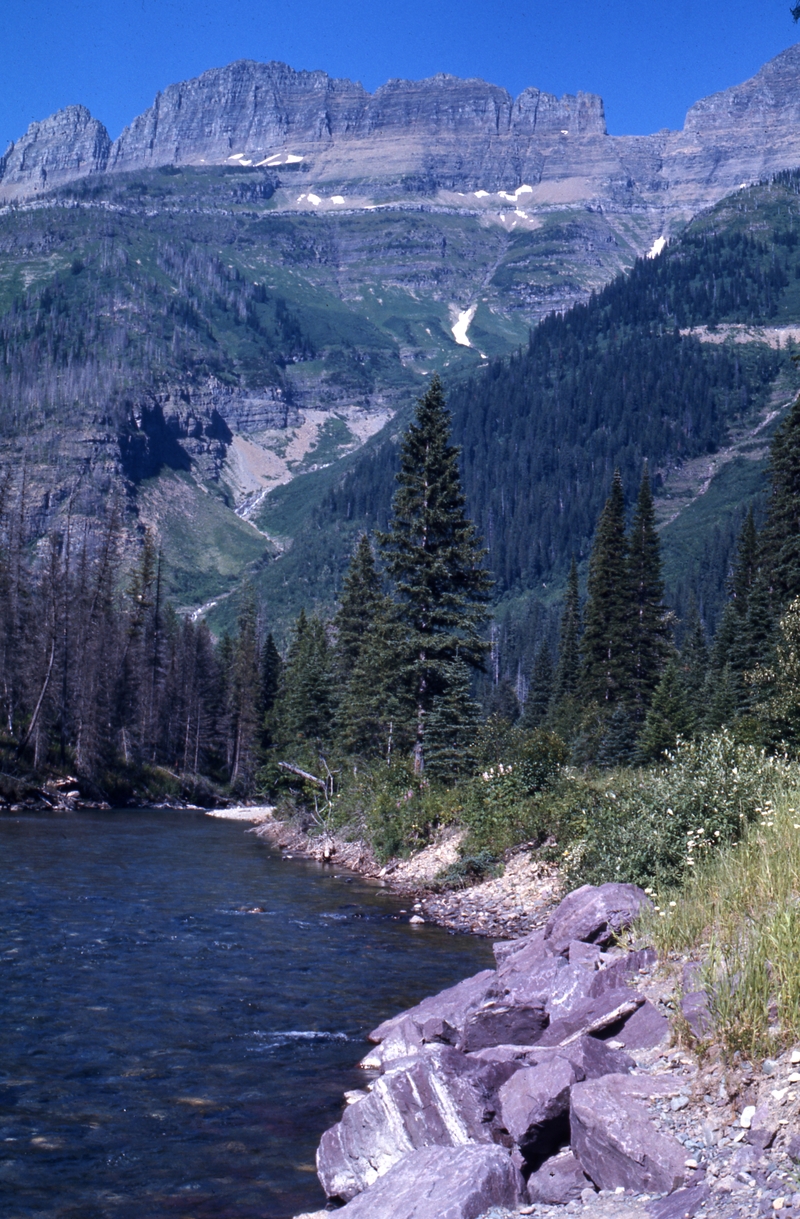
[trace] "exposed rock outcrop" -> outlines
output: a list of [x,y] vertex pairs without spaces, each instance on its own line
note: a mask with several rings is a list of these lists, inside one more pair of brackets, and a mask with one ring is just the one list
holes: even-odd
[[764,66],[751,80],[697,102],[688,112],[683,130],[640,137],[607,136],[601,98],[581,92],[559,98],[529,87],[514,100],[505,90],[477,79],[465,80],[442,74],[420,81],[392,80],[370,95],[359,83],[330,77],[322,71],[295,71],[283,63],[242,60],[167,87],[112,145],[104,128],[83,107],[73,106],[31,127],[0,162],[0,197],[28,197],[58,183],[104,171],[128,171],[161,166],[236,164],[274,169],[288,186],[300,180],[353,196],[489,191],[513,192],[526,186],[525,207],[596,203],[615,210],[687,214],[764,175],[800,164],[800,46],[793,46]]
[[[379,1045],[361,1065],[381,1072],[365,1092],[352,1094],[341,1120],[323,1135],[317,1156],[318,1175],[329,1197],[348,1202],[351,1213],[425,1217],[430,1211],[412,1209],[415,1196],[428,1200],[428,1169],[444,1147],[461,1167],[471,1161],[461,1150],[492,1145],[497,1162],[507,1166],[489,1186],[480,1172],[474,1182],[486,1207],[505,1205],[513,1164],[530,1178],[530,1200],[563,1203],[579,1196],[582,1190],[628,1188],[667,1194],[686,1184],[685,1150],[677,1140],[656,1127],[645,1104],[653,1098],[672,1099],[682,1085],[672,1078],[632,1073],[637,1063],[619,1048],[626,1040],[626,1025],[647,1001],[630,983],[653,968],[655,957],[649,949],[630,953],[611,945],[649,900],[634,886],[609,884],[596,888],[586,886],[563,900],[544,930],[496,949],[499,969],[485,971],[383,1023],[370,1036]],[[393,1196],[388,1181],[402,1183],[400,1210],[382,1209]],[[599,1038],[613,1028],[619,1040],[608,1044]],[[666,1039],[666,1021],[649,1031]]]

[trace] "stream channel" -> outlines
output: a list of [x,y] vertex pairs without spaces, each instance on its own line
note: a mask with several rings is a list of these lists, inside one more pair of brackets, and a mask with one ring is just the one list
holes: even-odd
[[283,859],[242,825],[191,812],[147,811],[0,815],[0,1211],[6,1219],[278,1219],[325,1205],[313,1165],[319,1135],[340,1116],[343,1091],[365,1083],[356,1064],[366,1051],[365,1033],[390,1014],[492,963],[489,943],[407,923],[403,901],[382,888],[309,861]]

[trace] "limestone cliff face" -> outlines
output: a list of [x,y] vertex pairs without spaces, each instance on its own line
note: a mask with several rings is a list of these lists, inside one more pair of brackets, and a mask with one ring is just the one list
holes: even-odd
[[398,192],[427,195],[440,191],[512,191],[524,184],[534,188],[526,202],[533,206],[597,203],[617,211],[652,209],[685,214],[711,203],[742,183],[800,163],[800,44],[785,51],[745,83],[702,100],[690,109],[683,130],[644,137],[608,137],[601,98],[583,93],[558,98],[530,87],[514,100],[505,90],[479,80],[440,75],[418,82],[393,79],[370,95],[359,83],[331,78],[322,71],[298,72],[283,64],[240,61],[170,87],[111,144],[106,131],[83,107],[73,106],[32,127],[0,160],[0,198],[25,198],[73,178],[104,171],[128,171],[165,165],[270,165],[290,187],[293,180],[353,197],[396,198]]
[[112,142],[104,126],[93,117],[85,107],[76,104],[60,111],[41,122],[32,123],[25,134],[9,147],[0,161],[0,191],[7,196],[38,194],[64,182],[105,170]]

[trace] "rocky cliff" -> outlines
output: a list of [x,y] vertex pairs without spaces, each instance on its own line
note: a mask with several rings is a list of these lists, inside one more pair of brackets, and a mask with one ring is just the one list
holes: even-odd
[[30,128],[0,161],[0,197],[27,198],[57,183],[104,171],[121,172],[168,165],[276,166],[288,187],[302,180],[306,204],[310,187],[346,201],[442,191],[508,193],[527,187],[525,207],[598,202],[616,210],[696,211],[743,183],[800,162],[800,44],[785,51],[745,83],[702,100],[690,109],[683,130],[644,137],[609,137],[601,98],[584,92],[559,98],[530,87],[514,100],[506,91],[481,80],[439,75],[420,82],[392,80],[371,95],[358,83],[328,77],[324,72],[298,72],[281,63],[237,62],[167,88],[112,144],[104,128],[83,107],[73,106]]

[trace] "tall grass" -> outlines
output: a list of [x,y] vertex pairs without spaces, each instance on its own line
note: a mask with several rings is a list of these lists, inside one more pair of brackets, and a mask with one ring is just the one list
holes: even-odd
[[744,830],[740,841],[705,859],[680,889],[658,893],[655,911],[645,917],[641,929],[651,936],[660,953],[681,952],[698,958],[702,962],[701,981],[709,996],[709,1005],[717,1039],[729,1055],[737,1051],[749,1058],[768,1054],[800,1040],[800,807],[800,783],[795,778],[760,808],[758,821]]

